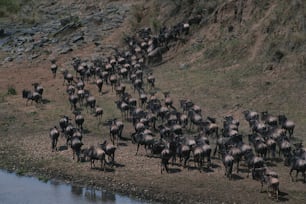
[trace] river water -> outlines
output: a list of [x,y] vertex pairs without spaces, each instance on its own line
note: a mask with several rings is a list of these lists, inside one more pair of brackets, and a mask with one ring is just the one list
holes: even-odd
[[43,182],[38,179],[34,177],[24,176],[19,176],[15,174],[0,170],[0,204],[95,204],[99,203],[108,204],[143,204],[148,202],[143,201],[131,198],[124,196],[111,192],[104,190],[99,190],[91,188],[81,187],[63,183],[57,181],[53,181]]

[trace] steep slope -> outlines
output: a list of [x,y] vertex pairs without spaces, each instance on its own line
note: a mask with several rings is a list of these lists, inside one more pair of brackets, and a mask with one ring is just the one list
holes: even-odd
[[160,87],[165,87],[179,97],[189,97],[198,102],[206,111],[210,115],[215,115],[219,118],[226,114],[231,113],[242,119],[241,110],[252,109],[259,111],[267,110],[276,115],[284,113],[297,122],[297,135],[302,137],[304,130],[305,114],[303,110],[305,97],[304,91],[305,85],[304,77],[305,59],[305,20],[304,5],[299,1],[292,1],[289,5],[282,1],[265,1],[259,4],[255,1],[227,1],[217,6],[211,14],[203,17],[200,25],[192,26],[191,35],[187,37],[186,43],[180,43],[166,54],[172,59],[165,64],[154,68],[155,73],[159,74],[156,79],[160,79]]

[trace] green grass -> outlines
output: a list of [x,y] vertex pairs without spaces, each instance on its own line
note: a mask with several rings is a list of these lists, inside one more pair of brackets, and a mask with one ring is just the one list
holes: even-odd
[[41,181],[45,183],[46,183],[50,180],[45,176],[42,175],[38,176],[38,179]]
[[20,169],[17,169],[16,174],[19,176],[23,176],[28,172],[24,169],[22,168],[18,168]]

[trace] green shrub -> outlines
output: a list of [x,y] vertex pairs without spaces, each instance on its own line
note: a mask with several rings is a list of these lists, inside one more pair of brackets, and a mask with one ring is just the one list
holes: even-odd
[[46,183],[50,180],[46,177],[44,176],[39,176],[38,179],[43,182]]
[[14,86],[10,85],[9,84],[7,91],[7,95],[17,95],[17,92]]

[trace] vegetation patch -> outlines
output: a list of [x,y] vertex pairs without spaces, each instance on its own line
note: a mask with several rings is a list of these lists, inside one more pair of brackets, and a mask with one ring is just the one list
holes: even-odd
[[16,171],[16,175],[21,176],[22,176],[26,175],[27,171],[26,170],[22,168],[18,168]]
[[17,95],[17,92],[14,86],[13,85],[9,85],[7,89],[7,95]]
[[42,175],[38,176],[38,179],[41,181],[45,183],[46,183],[50,180],[45,176]]
[[[2,14],[2,15],[6,15],[8,13],[16,13],[20,10],[20,6],[21,2],[20,0],[0,0],[0,7],[3,13]],[[1,15],[0,17],[2,17]]]

